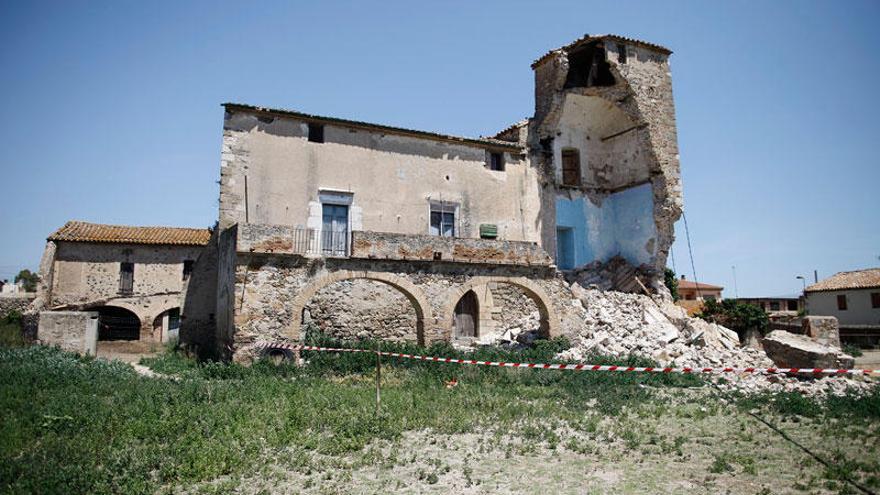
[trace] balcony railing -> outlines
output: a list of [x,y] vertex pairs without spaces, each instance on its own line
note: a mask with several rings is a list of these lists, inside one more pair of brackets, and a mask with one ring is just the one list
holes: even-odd
[[335,231],[299,228],[293,228],[291,234],[293,244],[291,252],[293,254],[344,257],[350,255],[350,233],[347,231]]

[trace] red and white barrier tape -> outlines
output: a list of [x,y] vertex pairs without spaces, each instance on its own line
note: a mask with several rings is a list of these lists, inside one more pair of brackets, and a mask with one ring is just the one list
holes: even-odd
[[[518,363],[462,359],[417,355],[382,351],[378,353],[383,356],[442,363],[465,364],[502,367],[586,371],[631,372],[697,374],[729,373],[738,374],[817,374],[840,375],[867,375],[880,370],[860,369],[787,368],[715,367],[692,368],[688,367],[637,367],[610,365],[572,364]],[[377,353],[375,350],[342,348],[336,348],[280,343],[258,343],[254,348],[266,351],[274,349],[297,351],[303,350],[308,351],[331,352]]]

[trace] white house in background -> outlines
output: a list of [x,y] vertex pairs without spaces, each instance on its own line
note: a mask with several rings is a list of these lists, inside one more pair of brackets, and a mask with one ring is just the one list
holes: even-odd
[[808,313],[812,315],[835,316],[842,326],[851,325],[880,327],[880,267],[854,271],[841,272],[810,286],[805,289],[806,306]]

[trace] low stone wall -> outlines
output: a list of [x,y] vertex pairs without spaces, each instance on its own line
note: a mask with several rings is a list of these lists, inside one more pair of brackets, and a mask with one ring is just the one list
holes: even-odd
[[20,295],[4,296],[0,297],[0,318],[4,317],[12,311],[16,311],[23,314],[36,296],[32,294],[21,296]]
[[66,351],[95,355],[97,343],[98,317],[98,312],[60,311],[45,311],[40,313],[39,325],[37,337],[40,344],[57,346]]
[[552,262],[548,254],[535,243],[486,239],[443,237],[424,235],[408,235],[373,232],[353,232],[351,257],[356,258],[400,260],[443,261],[478,263],[549,266]]

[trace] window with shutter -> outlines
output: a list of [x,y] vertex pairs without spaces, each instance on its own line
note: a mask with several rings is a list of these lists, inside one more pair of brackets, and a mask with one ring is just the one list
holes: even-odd
[[133,292],[133,286],[134,264],[130,262],[122,262],[120,265],[120,272],[119,293],[123,295],[131,295]]
[[564,149],[562,152],[562,181],[563,185],[577,187],[581,185],[581,173],[579,151],[575,149]]

